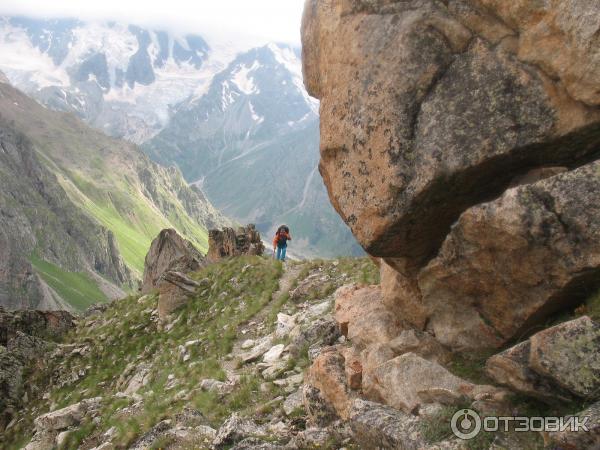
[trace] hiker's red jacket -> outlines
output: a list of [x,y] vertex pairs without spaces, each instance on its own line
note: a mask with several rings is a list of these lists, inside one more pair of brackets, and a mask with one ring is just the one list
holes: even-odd
[[280,235],[285,235],[286,239],[288,240],[292,240],[290,233],[287,233],[283,231],[281,232],[276,234],[273,241],[273,247],[276,247],[278,243]]

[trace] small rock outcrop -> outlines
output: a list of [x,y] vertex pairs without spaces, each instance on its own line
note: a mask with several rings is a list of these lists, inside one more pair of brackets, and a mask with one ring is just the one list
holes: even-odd
[[159,287],[159,281],[163,275],[170,271],[186,273],[200,269],[206,264],[205,259],[201,253],[197,250],[191,242],[183,238],[173,229],[164,229],[160,233],[153,241],[145,260],[145,265],[143,279],[141,290],[144,295]]
[[262,255],[264,251],[264,245],[261,240],[260,234],[252,223],[244,227],[239,227],[236,231],[232,228],[226,227],[221,230],[215,229],[209,231],[209,248],[207,258],[210,262],[215,262],[227,257],[245,255]]

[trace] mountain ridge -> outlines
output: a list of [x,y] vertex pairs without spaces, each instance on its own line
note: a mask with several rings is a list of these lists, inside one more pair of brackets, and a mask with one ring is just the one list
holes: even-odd
[[176,228],[205,253],[208,247],[207,229],[230,223],[212,207],[198,188],[189,188],[177,168],[164,168],[154,163],[133,144],[111,138],[89,127],[72,115],[48,110],[7,83],[0,83],[0,125],[2,150],[0,168],[4,172],[0,192],[2,198],[3,240],[11,250],[3,259],[3,275],[0,279],[0,304],[11,307],[24,307],[81,309],[96,301],[124,296],[123,289],[132,290],[143,266],[143,259],[154,235],[163,228]]

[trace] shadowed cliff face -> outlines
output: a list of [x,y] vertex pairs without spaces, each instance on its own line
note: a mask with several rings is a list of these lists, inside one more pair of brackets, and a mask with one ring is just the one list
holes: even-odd
[[[451,269],[456,262],[445,253],[436,258],[445,240],[464,241],[454,237],[461,229],[452,227],[466,211],[491,200],[490,216],[512,214],[539,214],[546,207],[537,199],[500,208],[493,202],[522,179],[526,185],[548,175],[540,168],[551,167],[573,170],[593,162],[600,151],[600,99],[598,95],[600,60],[600,7],[591,1],[573,0],[545,2],[477,0],[447,1],[375,1],[307,0],[303,22],[303,66],[307,91],[321,100],[321,171],[333,205],[369,254],[383,258],[408,280],[401,283],[420,298],[417,275],[429,263]],[[513,336],[500,325],[479,344],[476,339],[464,345],[496,345]],[[442,296],[428,287],[424,300],[434,317]],[[480,235],[490,234],[490,240],[472,245],[481,250],[493,239],[494,227],[484,221],[478,228]],[[465,266],[486,264],[471,251],[459,253]],[[585,197],[580,190],[567,200],[584,207]],[[529,297],[524,286],[505,307]],[[458,288],[449,294],[460,305],[466,298]],[[510,273],[510,257],[494,270]],[[597,171],[585,169],[568,177],[578,179]],[[578,252],[581,245],[571,240],[568,252]],[[533,247],[543,248],[554,244],[535,240]],[[562,296],[557,285],[549,297]],[[530,233],[527,224],[516,233]],[[476,276],[488,280],[481,270]],[[576,189],[586,189],[583,182]]]

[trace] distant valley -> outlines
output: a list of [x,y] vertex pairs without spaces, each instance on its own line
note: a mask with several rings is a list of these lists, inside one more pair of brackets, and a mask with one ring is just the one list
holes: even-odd
[[299,49],[278,43],[248,48],[251,44],[205,39],[199,35],[176,36],[172,33],[116,23],[86,23],[74,20],[35,20],[24,18],[4,18],[0,23],[0,68],[13,84],[52,109],[74,113],[89,124],[110,135],[138,143],[151,158],[165,166],[177,165],[188,183],[196,185],[218,209],[240,223],[254,222],[263,234],[271,234],[282,221],[291,226],[294,234],[294,250],[298,256],[330,256],[362,253],[347,227],[333,209],[318,171],[318,104],[306,93],[302,81]]

